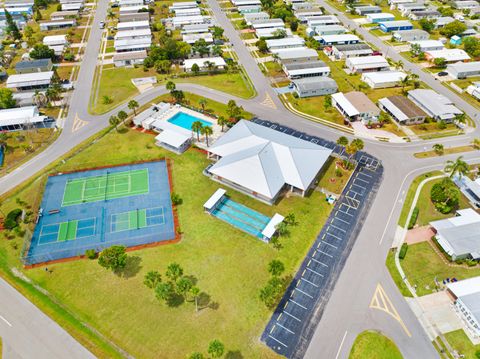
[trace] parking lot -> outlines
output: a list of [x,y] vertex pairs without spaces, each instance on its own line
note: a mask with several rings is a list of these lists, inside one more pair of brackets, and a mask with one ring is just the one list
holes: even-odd
[[[329,217],[271,318],[262,336],[262,340],[276,352],[288,358],[302,358],[305,351],[323,312],[323,307],[327,303],[330,293],[354,243],[355,239],[378,187],[382,176],[382,167],[378,160],[364,153],[358,153],[356,157],[357,166],[344,191],[336,203]],[[330,148],[338,155],[342,155],[343,147],[319,138],[312,137],[287,128],[263,121],[256,120],[256,122]]]

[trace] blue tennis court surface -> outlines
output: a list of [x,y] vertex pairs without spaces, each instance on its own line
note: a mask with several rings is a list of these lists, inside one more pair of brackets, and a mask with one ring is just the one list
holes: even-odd
[[[171,204],[167,165],[165,161],[130,165],[59,175],[50,177],[47,182],[41,206],[39,219],[34,231],[28,252],[24,259],[25,264],[29,265],[83,255],[87,249],[101,250],[112,245],[124,245],[128,247],[175,239],[174,221]],[[143,173],[148,175],[142,185],[142,191],[133,191],[114,198],[103,193],[103,200],[87,201],[73,201],[65,202],[65,193],[72,192],[71,184],[81,181],[90,182],[103,177],[109,179],[123,176],[123,173]]]

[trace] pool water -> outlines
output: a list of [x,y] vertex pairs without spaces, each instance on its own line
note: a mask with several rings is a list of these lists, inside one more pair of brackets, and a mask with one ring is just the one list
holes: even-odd
[[201,122],[204,127],[208,126],[212,126],[212,123],[208,121],[203,120],[191,115],[184,112],[179,112],[167,121],[177,126],[181,127],[190,131],[192,130],[192,124],[197,121]]

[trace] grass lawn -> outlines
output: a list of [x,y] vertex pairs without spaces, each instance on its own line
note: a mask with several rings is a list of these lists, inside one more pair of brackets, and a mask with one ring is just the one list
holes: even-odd
[[414,154],[415,157],[420,158],[438,157],[444,155],[454,154],[457,153],[470,152],[476,150],[476,148],[472,145],[467,145],[463,146],[460,146],[448,148],[444,149],[444,153],[440,155],[438,154],[434,151],[419,152]]
[[64,79],[69,80],[70,77],[74,67],[76,66],[62,66],[60,67],[56,67],[56,71],[60,79]]
[[[351,170],[344,169],[340,166],[337,166],[338,159],[334,158],[330,158],[327,165],[321,174],[321,179],[317,187],[319,188],[323,188],[330,192],[340,195],[348,181],[353,171]],[[337,169],[340,171],[341,175],[339,178],[336,173]]]
[[436,121],[431,123],[427,123],[414,125],[408,127],[416,134],[422,137],[428,138],[429,136],[433,138],[432,136],[439,135],[439,136],[444,135],[448,135],[457,134],[462,131],[454,124],[450,123],[446,124],[445,129],[439,129]]
[[[181,78],[169,78],[159,75],[152,68],[148,71],[144,71],[143,67],[133,68],[104,68],[100,80],[97,103],[91,110],[93,114],[101,114],[109,111],[124,102],[138,94],[138,90],[131,81],[134,78],[156,76],[159,84],[165,83],[169,80],[179,83],[194,83],[238,96],[247,98],[253,96],[254,92],[244,79],[241,73],[221,74]],[[102,100],[105,95],[110,97],[114,102],[105,105]]]
[[[436,183],[440,183],[443,179],[438,179],[426,182],[421,191],[416,205],[419,209],[419,213],[418,218],[416,223],[420,226],[426,225],[430,222],[435,220],[439,220],[447,218],[454,216],[454,211],[448,214],[443,214],[437,211],[434,206],[430,199],[430,193],[432,188]],[[458,209],[462,209],[470,207],[468,199],[464,195],[460,193]]]
[[401,359],[403,358],[399,350],[393,341],[380,333],[375,331],[366,331],[359,334],[354,343],[349,356],[349,359]]
[[480,268],[465,268],[457,266],[451,267],[444,263],[442,259],[434,250],[428,242],[423,242],[410,245],[406,256],[402,261],[402,267],[411,285],[417,285],[417,294],[420,296],[433,293],[435,288],[435,277],[439,282],[448,277],[455,277],[459,280],[474,277],[480,275]]
[[408,297],[412,297],[412,295],[408,289],[406,285],[402,279],[400,273],[399,273],[395,264],[395,252],[389,250],[386,261],[386,266],[392,278],[403,296]]
[[443,174],[439,171],[433,171],[421,175],[415,178],[409,188],[404,201],[404,205],[401,212],[399,219],[398,224],[403,227],[406,223],[408,214],[412,205],[415,193],[419,185],[424,179]]
[[476,353],[480,352],[480,345],[473,345],[472,343],[462,329],[454,331],[444,334],[444,336],[448,342],[454,349],[458,351],[459,354],[463,354],[466,359],[477,359]]
[[39,129],[37,130],[14,132],[8,134],[7,145],[7,151],[5,151],[4,163],[2,167],[0,167],[0,175],[3,175],[5,170],[18,165],[34,155],[39,149],[46,148],[57,136],[53,129]]
[[[291,236],[280,239],[283,247],[278,250],[204,213],[202,207],[203,203],[220,186],[200,173],[209,163],[204,154],[191,149],[179,157],[154,146],[153,136],[134,131],[119,133],[113,131],[85,150],[58,167],[58,171],[152,159],[168,156],[173,159],[173,188],[184,200],[179,209],[179,218],[183,236],[180,243],[131,252],[130,256],[136,258],[138,265],[129,267],[124,276],[117,276],[99,266],[95,261],[83,260],[47,266],[54,271],[50,274],[41,268],[24,271],[26,275],[47,290],[71,311],[77,314],[81,321],[91,325],[136,358],[149,358],[157,356],[168,358],[183,358],[194,351],[205,351],[210,340],[217,338],[225,342],[227,355],[248,358],[269,358],[277,356],[259,342],[259,337],[272,312],[258,300],[259,289],[268,281],[267,264],[274,258],[284,262],[287,275],[294,273],[326,219],[331,208],[322,198],[322,194],[315,192],[308,198],[293,197],[283,199],[277,206],[269,206],[231,190],[227,192],[233,199],[267,215],[295,213],[299,225],[291,228]],[[196,313],[190,301],[172,309],[157,300],[153,292],[143,285],[143,275],[150,270],[164,271],[170,262],[179,262],[187,273],[195,276],[202,291],[208,294],[214,304]],[[0,253],[4,259],[2,267],[20,266],[18,257],[22,242],[18,238],[10,241],[0,240]],[[27,200],[39,199],[43,181],[37,181],[3,202],[2,210],[7,211],[17,207],[16,198]],[[17,242],[16,250],[12,244],[13,240]]]
[[[285,73],[283,72],[282,67],[278,62],[270,61],[268,62],[264,62],[263,64],[267,70],[267,76],[273,77],[277,77],[281,76],[285,77]],[[262,68],[261,64],[260,67]]]
[[294,98],[292,94],[288,93],[285,96],[295,109],[304,113],[317,117],[324,119],[331,122],[343,125],[344,123],[344,119],[337,110],[333,107],[325,111],[324,106],[325,96],[320,96],[305,98]]

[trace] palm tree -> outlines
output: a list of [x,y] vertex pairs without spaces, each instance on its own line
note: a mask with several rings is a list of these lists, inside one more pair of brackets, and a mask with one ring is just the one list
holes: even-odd
[[130,100],[128,104],[128,107],[129,109],[134,111],[134,115],[136,116],[136,108],[140,107],[139,106],[138,102],[134,100]]
[[411,78],[409,74],[405,76],[401,81],[402,88],[402,92],[404,93],[406,92],[405,90],[406,86],[410,84],[410,82]]
[[200,98],[199,101],[198,101],[202,108],[202,111],[205,112],[205,107],[207,104],[207,100],[204,98]]
[[335,142],[339,145],[343,146],[347,146],[349,142],[347,137],[343,136],[339,137],[337,141]]
[[117,127],[120,121],[118,117],[113,115],[111,117],[110,115],[109,121],[110,125],[115,127],[115,128],[118,132],[118,127]]
[[209,343],[208,352],[208,354],[210,354],[212,358],[219,358],[223,355],[225,348],[224,344],[220,341],[216,339]]
[[202,127],[201,131],[205,136],[207,148],[209,146],[208,137],[209,136],[213,134],[213,130],[212,127],[208,126],[204,126],[206,127]]
[[166,276],[174,282],[176,282],[183,274],[183,269],[179,264],[174,262],[175,263],[172,263],[167,267]]
[[455,115],[455,119],[458,123],[465,124],[466,122],[466,117],[465,113],[460,113],[462,114],[457,114]]
[[284,272],[285,268],[284,263],[279,260],[272,260],[269,264],[268,266],[268,270],[271,275],[275,277],[278,277]]
[[437,155],[442,155],[444,152],[444,146],[441,144],[434,144],[432,147],[434,151]]
[[220,127],[221,125],[221,130],[223,133],[224,129],[224,126],[228,124],[228,120],[224,117],[223,116],[219,116],[217,119],[217,123]]
[[194,299],[195,303],[196,311],[198,311],[198,296],[200,293],[200,289],[198,287],[194,286],[190,288],[190,293]]
[[200,121],[197,121],[193,122],[191,127],[192,131],[197,133],[197,141],[200,141],[199,136],[202,130],[203,126],[202,122]]
[[169,80],[166,84],[166,89],[172,93],[176,88],[176,86],[174,82],[170,81]]
[[126,120],[128,116],[126,112],[124,111],[119,111],[118,115],[117,113],[117,117],[118,117],[121,122],[122,120],[122,122]]
[[446,163],[446,165],[444,169],[445,172],[450,174],[448,177],[453,178],[457,173],[459,177],[461,177],[469,172],[469,168],[468,164],[464,161],[463,160],[463,156],[459,156],[455,161],[449,160]]

